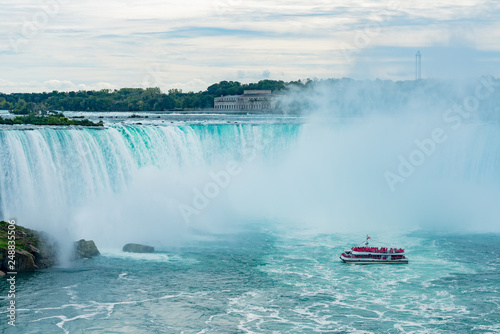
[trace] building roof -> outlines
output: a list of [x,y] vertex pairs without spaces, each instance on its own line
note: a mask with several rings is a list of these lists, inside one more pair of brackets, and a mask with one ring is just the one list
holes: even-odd
[[270,90],[244,90],[243,96],[244,95],[265,95],[272,94],[272,91]]
[[252,97],[261,97],[265,96],[268,97],[272,97],[276,95],[271,92],[271,90],[245,90],[243,95],[223,95],[219,97],[216,97],[216,99],[221,98],[233,98]]

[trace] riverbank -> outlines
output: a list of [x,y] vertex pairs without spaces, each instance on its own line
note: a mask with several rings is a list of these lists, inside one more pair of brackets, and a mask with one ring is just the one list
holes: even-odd
[[4,118],[0,115],[0,124],[5,125],[38,125],[61,126],[84,126],[101,127],[104,125],[102,121],[95,123],[87,119],[78,120],[66,118],[64,114],[60,113],[53,115],[46,116],[38,115],[34,113],[30,113],[29,115],[25,116],[17,116],[13,118]]

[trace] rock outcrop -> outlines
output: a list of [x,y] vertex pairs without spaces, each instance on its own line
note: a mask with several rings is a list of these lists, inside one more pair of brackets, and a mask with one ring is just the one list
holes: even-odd
[[75,259],[91,258],[100,255],[100,253],[95,244],[92,240],[87,241],[83,239],[77,241],[74,246],[75,252]]
[[153,253],[154,251],[154,247],[139,244],[129,243],[124,246],[123,249],[124,252],[141,253]]
[[[0,221],[0,276],[4,273],[11,271],[20,272],[32,272],[38,269],[45,269],[56,265],[58,258],[56,240],[44,232],[35,231],[18,225],[9,228],[9,222]],[[93,241],[87,241],[83,240],[75,242],[73,259],[91,258],[100,254],[100,253]],[[9,237],[11,235],[11,248],[14,247],[13,239],[15,241],[15,248],[10,250],[13,254],[9,254]],[[14,266],[10,261],[15,260]],[[14,233],[9,234],[9,231],[14,231]]]
[[[9,223],[0,220],[0,271],[6,272],[8,271],[25,272],[29,272],[50,267],[56,264],[57,258],[55,241],[51,237],[44,233],[39,232],[17,225],[13,228],[9,228]],[[13,249],[14,253],[9,255],[9,231],[14,231],[10,236],[16,236],[11,241],[15,240],[15,248]],[[15,264],[12,268],[12,264],[11,260],[15,260]]]

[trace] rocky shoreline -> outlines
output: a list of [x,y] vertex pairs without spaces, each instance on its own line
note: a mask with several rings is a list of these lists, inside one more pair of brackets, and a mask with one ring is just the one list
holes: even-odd
[[[0,221],[0,277],[9,271],[24,272],[32,272],[36,270],[49,268],[58,264],[58,249],[56,240],[46,233],[33,230],[17,225],[12,226],[13,224],[4,221]],[[91,258],[100,254],[93,241],[85,241],[83,239],[74,243],[74,250],[73,259]],[[11,242],[15,239],[15,243]]]

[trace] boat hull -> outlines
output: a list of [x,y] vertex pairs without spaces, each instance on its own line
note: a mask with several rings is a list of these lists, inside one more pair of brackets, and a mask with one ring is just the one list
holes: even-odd
[[408,264],[408,259],[387,260],[377,259],[369,259],[351,258],[347,258],[340,256],[340,258],[344,263],[355,264],[363,265],[372,264]]

